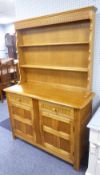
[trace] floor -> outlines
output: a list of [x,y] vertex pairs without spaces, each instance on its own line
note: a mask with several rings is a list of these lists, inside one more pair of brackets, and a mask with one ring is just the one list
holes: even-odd
[[71,165],[55,157],[50,155],[39,149],[19,139],[13,140],[12,135],[10,129],[10,123],[8,117],[9,116],[8,113],[7,105],[6,101],[2,104],[0,101],[0,175],[85,175],[86,167],[85,165],[82,166],[79,172],[75,171]]

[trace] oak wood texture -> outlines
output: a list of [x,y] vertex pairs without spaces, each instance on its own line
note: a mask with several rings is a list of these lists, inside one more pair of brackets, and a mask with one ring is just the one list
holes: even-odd
[[80,9],[62,13],[47,16],[38,18],[20,21],[15,23],[17,34],[17,44],[19,60],[20,80],[19,84],[6,89],[11,122],[12,126],[13,138],[18,137],[66,161],[74,165],[74,168],[78,170],[80,166],[80,162],[87,147],[88,136],[88,132],[86,128],[86,125],[91,116],[92,99],[95,94],[91,91],[92,77],[92,68],[93,46],[94,24],[96,7],[88,7],[86,8]]
[[48,83],[46,87],[46,84],[42,83],[37,83],[31,82],[33,83],[25,83],[21,85],[16,85],[9,88],[6,88],[6,91],[10,93],[12,92],[16,94],[25,95],[23,96],[31,97],[35,99],[49,101],[55,103],[62,104],[60,105],[65,105],[71,107],[80,109],[84,107],[85,107],[86,103],[87,105],[89,101],[93,99],[94,93],[87,91],[75,91],[67,89],[63,89],[48,85]]

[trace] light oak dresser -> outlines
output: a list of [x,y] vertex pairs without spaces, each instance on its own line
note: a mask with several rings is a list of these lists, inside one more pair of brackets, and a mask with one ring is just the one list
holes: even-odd
[[17,36],[17,45],[19,58],[20,80],[19,84],[6,89],[8,103],[13,136],[14,138],[18,137],[60,158],[72,164],[77,171],[80,166],[80,161],[88,145],[88,131],[86,128],[87,123],[91,117],[93,92],[91,91],[92,75],[93,40],[95,15],[96,7],[86,7],[88,8],[79,9],[42,17],[20,21],[15,23],[15,25]]

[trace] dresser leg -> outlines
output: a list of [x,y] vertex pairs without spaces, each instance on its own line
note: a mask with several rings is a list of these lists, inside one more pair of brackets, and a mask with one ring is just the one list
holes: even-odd
[[76,109],[75,112],[75,120],[74,127],[75,125],[74,134],[74,169],[78,171],[79,171],[80,167],[80,152],[81,154],[80,147],[80,119],[79,121],[80,117],[80,111]]
[[13,139],[16,139],[16,137],[14,133],[12,132]]
[[79,171],[80,167],[80,161],[76,161],[75,163],[74,161],[74,169],[78,171]]

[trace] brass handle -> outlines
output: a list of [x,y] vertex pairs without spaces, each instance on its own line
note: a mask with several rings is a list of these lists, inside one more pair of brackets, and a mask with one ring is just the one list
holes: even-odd
[[21,102],[21,99],[19,97],[18,101]]
[[52,108],[53,111],[56,112],[57,112],[56,108]]

